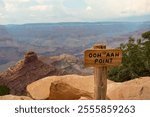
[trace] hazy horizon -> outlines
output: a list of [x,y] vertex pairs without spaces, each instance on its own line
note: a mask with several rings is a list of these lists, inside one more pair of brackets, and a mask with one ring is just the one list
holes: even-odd
[[98,23],[150,23],[150,21],[93,21],[89,22],[91,21],[87,22],[82,21],[78,22],[73,22],[69,21],[71,22],[35,22],[21,23],[15,23],[1,24],[0,22],[0,25],[25,25],[32,24],[30,25],[35,24],[74,24],[72,23],[77,24],[82,24],[87,23],[91,24]]

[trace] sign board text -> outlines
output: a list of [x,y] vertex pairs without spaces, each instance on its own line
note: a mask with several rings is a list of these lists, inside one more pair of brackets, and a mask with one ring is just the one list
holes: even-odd
[[122,51],[119,49],[88,49],[90,50],[85,50],[84,55],[84,62],[85,66],[90,67],[94,67],[109,66],[115,66],[121,64],[122,60]]

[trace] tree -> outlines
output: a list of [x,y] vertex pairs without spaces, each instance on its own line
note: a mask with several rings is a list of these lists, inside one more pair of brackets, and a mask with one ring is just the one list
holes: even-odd
[[6,86],[5,85],[1,85],[0,88],[0,96],[9,94],[10,93],[10,89]]
[[108,72],[109,78],[110,79],[116,81],[121,82],[133,79],[139,77],[147,75],[150,75],[150,31],[142,34],[142,38],[144,39],[137,39],[137,41],[135,41],[135,39],[131,37],[129,39],[127,43],[125,44],[120,44],[120,47],[123,53],[122,64],[120,66],[112,68],[109,69],[109,74]]
[[145,60],[144,66],[145,64],[145,70],[146,74],[144,75],[150,75],[150,31],[146,32],[142,34],[143,40],[143,46],[144,44],[143,48],[144,52],[143,50],[145,56],[144,57],[144,62]]

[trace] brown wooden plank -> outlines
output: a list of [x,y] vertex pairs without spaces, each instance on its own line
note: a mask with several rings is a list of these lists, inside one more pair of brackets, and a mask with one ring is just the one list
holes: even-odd
[[107,85],[107,67],[103,67],[105,66],[101,67],[95,67],[94,70],[94,99],[97,100],[105,100],[106,99]]
[[85,50],[84,55],[84,65],[87,67],[94,67],[109,66],[115,66],[121,64],[122,60],[122,51],[119,49],[88,49],[90,50]]

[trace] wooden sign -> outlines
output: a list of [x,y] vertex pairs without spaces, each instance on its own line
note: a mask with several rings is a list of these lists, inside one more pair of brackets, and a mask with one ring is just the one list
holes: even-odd
[[122,51],[119,49],[106,49],[106,45],[104,44],[95,44],[92,49],[85,50],[84,55],[84,65],[87,67],[95,67],[94,70],[94,99],[97,100],[104,100],[106,99],[107,87],[107,66],[115,66],[121,64],[122,60]]
[[121,64],[122,60],[122,51],[119,49],[88,49],[90,50],[85,50],[84,55],[84,65],[87,67],[95,67],[110,66],[115,66]]

